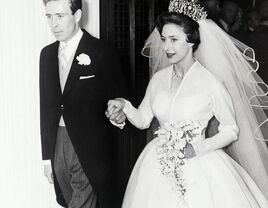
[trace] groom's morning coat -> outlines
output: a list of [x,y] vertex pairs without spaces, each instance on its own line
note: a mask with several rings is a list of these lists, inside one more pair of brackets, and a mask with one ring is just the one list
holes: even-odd
[[[59,42],[57,41],[46,47],[42,50],[40,57],[40,103],[41,125],[41,132],[42,152],[43,160],[49,159],[53,161],[56,140],[60,117],[62,114],[70,138],[82,167],[90,182],[102,208],[108,208],[113,207],[112,203],[113,197],[112,195],[115,191],[112,183],[114,174],[113,167],[115,163],[113,160],[114,153],[115,127],[113,127],[105,116],[105,112],[108,100],[113,98],[125,96],[125,86],[120,72],[121,68],[117,53],[101,41],[91,36],[85,30],[77,48],[65,87],[62,94],[61,90],[59,77],[58,58],[58,52]],[[90,65],[79,65],[76,57],[81,54],[85,54],[89,56],[91,61]],[[58,201],[62,205],[62,197],[56,178],[54,182]],[[89,78],[81,79],[81,77],[87,77],[92,76]]]

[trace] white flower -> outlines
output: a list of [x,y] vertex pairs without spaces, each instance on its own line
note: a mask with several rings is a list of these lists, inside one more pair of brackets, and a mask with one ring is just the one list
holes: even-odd
[[91,61],[90,57],[86,54],[82,53],[80,55],[76,57],[77,60],[79,65],[90,65]]
[[180,140],[180,141],[176,143],[176,148],[180,150],[183,150],[186,146],[188,142],[185,140]]
[[181,139],[183,136],[184,132],[180,129],[180,130],[175,132],[174,137],[176,139]]

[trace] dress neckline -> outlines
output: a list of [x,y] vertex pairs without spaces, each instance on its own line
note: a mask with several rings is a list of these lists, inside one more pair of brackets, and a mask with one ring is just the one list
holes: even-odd
[[[169,119],[171,122],[172,118],[172,113],[173,111],[176,98],[178,95],[185,81],[189,75],[193,72],[196,67],[196,66],[199,62],[196,60],[189,69],[184,75],[183,79],[182,79],[180,84],[178,88],[175,90],[175,94],[172,95],[172,97],[170,105]],[[169,89],[171,89],[172,76],[173,70],[173,65],[170,66],[169,75]]]
[[[196,59],[195,61],[189,69],[184,75],[181,81],[180,85],[177,89],[175,95],[181,86],[183,82],[188,75],[189,74],[192,72],[195,67],[196,64],[199,63]],[[173,74],[173,65],[171,65],[169,69],[169,89],[171,89],[172,78]]]

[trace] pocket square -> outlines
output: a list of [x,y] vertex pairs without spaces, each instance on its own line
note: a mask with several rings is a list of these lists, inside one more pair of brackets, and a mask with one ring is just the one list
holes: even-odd
[[95,75],[91,75],[87,76],[80,76],[79,78],[80,80],[85,79],[87,79],[95,77]]

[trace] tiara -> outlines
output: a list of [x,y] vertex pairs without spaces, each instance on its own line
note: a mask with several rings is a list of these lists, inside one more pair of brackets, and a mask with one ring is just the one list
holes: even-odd
[[184,0],[170,0],[170,3],[168,8],[169,12],[175,12],[180,13],[186,15],[196,21],[198,21],[207,17],[207,14],[205,10],[204,12],[204,7],[200,6],[200,5],[195,3],[194,0],[188,0],[190,1]]

